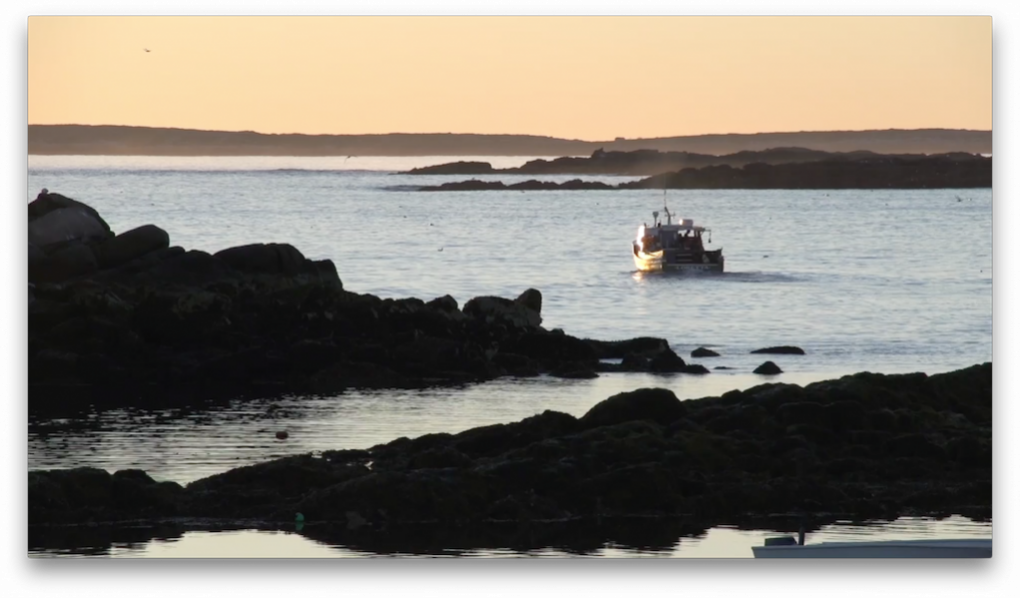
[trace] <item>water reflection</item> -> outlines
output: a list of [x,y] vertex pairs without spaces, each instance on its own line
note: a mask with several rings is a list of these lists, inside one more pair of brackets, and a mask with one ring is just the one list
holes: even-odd
[[[336,395],[284,395],[231,400],[211,400],[196,408],[158,402],[148,408],[104,408],[83,402],[78,408],[65,408],[62,413],[30,413],[28,446],[29,470],[92,466],[112,471],[129,468],[143,469],[155,479],[186,483],[237,467],[290,455],[336,449],[367,448],[399,438],[442,432],[455,433],[475,427],[517,421],[553,408],[579,417],[597,403],[614,394],[643,387],[659,386],[671,389],[682,399],[718,395],[736,388],[746,388],[766,381],[745,371],[704,376],[665,376],[650,374],[606,374],[595,380],[569,380],[547,377],[500,380],[461,388],[433,388],[417,390],[351,391]],[[788,373],[767,380],[804,384],[834,376],[825,373],[807,374]],[[287,439],[276,438],[280,431],[287,431]]]
[[[751,546],[761,545],[768,536],[796,531],[801,522],[791,519],[753,520],[704,528],[685,521],[627,519],[618,521],[457,526],[424,525],[373,531],[328,525],[309,525],[297,533],[291,528],[247,526],[211,527],[192,522],[146,527],[77,526],[29,528],[29,554],[34,557],[225,558],[423,557],[658,557],[681,558],[752,558]],[[901,518],[894,521],[849,522],[845,521],[816,522],[809,527],[808,542],[941,538],[991,538],[991,522],[952,516],[941,519],[925,518]]]

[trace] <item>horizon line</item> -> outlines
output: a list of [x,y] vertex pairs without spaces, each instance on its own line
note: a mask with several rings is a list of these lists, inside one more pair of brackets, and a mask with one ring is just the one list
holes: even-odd
[[816,133],[857,133],[901,131],[905,132],[928,131],[947,131],[985,133],[992,133],[992,129],[976,129],[941,127],[898,128],[894,127],[867,129],[835,129],[784,131],[767,131],[751,133],[730,132],[726,133],[709,133],[666,135],[651,137],[633,137],[617,136],[612,139],[599,139],[589,140],[531,133],[414,132],[406,132],[396,131],[384,133],[268,133],[248,129],[240,130],[208,129],[168,126],[108,124],[52,123],[28,123],[28,127],[108,127],[142,129],[156,129],[220,133],[244,133],[268,136],[341,137],[376,137],[402,135],[407,136],[433,136],[446,135],[455,136],[520,137],[531,137],[583,143],[590,143],[649,140],[677,138],[772,135]]

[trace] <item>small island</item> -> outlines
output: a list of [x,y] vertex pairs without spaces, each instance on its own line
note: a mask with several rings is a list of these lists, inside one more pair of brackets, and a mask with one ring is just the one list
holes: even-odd
[[701,168],[713,166],[726,166],[740,168],[753,164],[767,164],[772,165],[827,161],[840,163],[892,159],[908,162],[937,157],[952,161],[968,161],[981,159],[981,155],[961,152],[935,154],[882,154],[871,151],[833,152],[797,147],[782,147],[756,151],[742,151],[730,154],[716,155],[687,152],[664,152],[648,149],[629,151],[606,151],[600,148],[587,157],[561,157],[550,160],[538,159],[529,161],[520,167],[497,169],[487,162],[461,161],[412,169],[400,174],[421,175],[486,175],[490,174],[650,176],[690,168]]
[[857,159],[840,159],[772,164],[756,162],[737,167],[726,164],[686,168],[616,185],[595,181],[572,180],[564,183],[530,180],[508,184],[498,181],[467,180],[420,187],[420,191],[539,190],[643,189],[927,189],[950,188],[990,188],[992,184],[992,158],[965,154],[946,154],[935,156],[876,156]]

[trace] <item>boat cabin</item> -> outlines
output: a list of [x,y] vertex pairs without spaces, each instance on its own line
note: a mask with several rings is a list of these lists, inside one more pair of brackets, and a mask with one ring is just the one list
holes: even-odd
[[659,223],[652,227],[641,226],[638,233],[638,241],[641,250],[651,253],[661,250],[678,250],[682,252],[704,252],[704,244],[701,235],[707,230],[703,227],[694,225],[692,219],[683,219],[676,223],[663,224]]

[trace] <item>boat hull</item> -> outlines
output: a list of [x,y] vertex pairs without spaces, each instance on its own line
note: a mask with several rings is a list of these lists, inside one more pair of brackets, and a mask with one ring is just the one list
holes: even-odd
[[981,539],[951,539],[949,540],[916,540],[865,542],[830,542],[803,545],[753,546],[752,550],[755,558],[954,558],[992,558],[992,541]]
[[720,251],[704,254],[712,257],[708,261],[686,260],[671,259],[662,251],[647,253],[635,247],[633,253],[634,266],[640,271],[645,272],[703,272],[722,273],[724,269],[724,259]]

